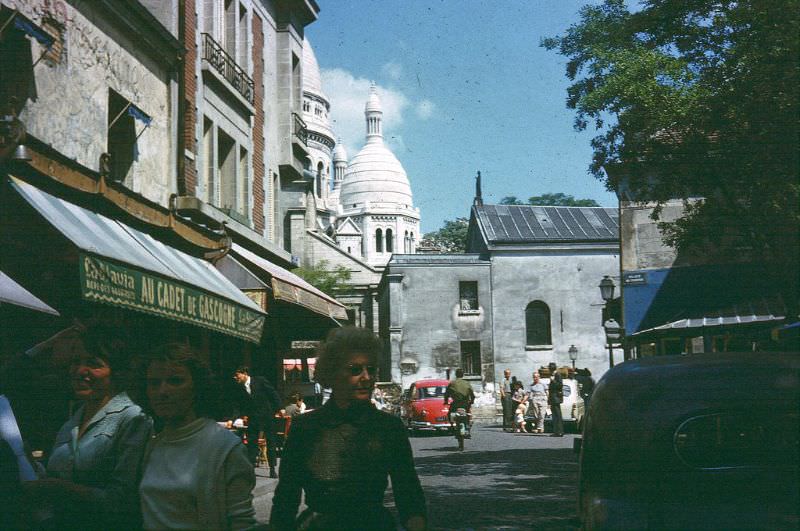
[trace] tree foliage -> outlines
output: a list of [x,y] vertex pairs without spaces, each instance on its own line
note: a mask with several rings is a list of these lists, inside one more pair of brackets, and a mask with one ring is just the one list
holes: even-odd
[[563,35],[543,40],[542,45],[567,57],[566,75],[572,82],[567,95],[567,106],[576,110],[575,128],[581,131],[592,125],[599,133],[592,141],[594,152],[590,170],[612,190],[623,191],[633,199],[657,202],[653,217],[658,220],[666,200],[684,199],[685,215],[674,223],[661,222],[667,243],[680,250],[712,249],[719,256],[733,259],[752,258],[780,263],[797,276],[798,240],[798,38],[798,0],[644,0],[636,13],[627,9],[623,0],[607,0],[601,5],[582,8],[579,21]]
[[307,267],[300,267],[293,270],[292,272],[299,276],[318,289],[333,297],[346,288],[347,284],[351,277],[351,272],[347,267],[340,265],[330,270],[329,262],[324,259],[315,264]]
[[539,206],[564,206],[587,207],[597,207],[601,206],[594,200],[590,199],[576,199],[574,196],[561,193],[546,193],[539,196],[533,196],[529,198],[527,204]]
[[423,237],[423,244],[433,246],[438,248],[445,252],[456,253],[462,253],[466,250],[468,223],[468,218],[460,217],[455,220],[446,220],[442,228],[434,232],[426,233]]
[[590,207],[596,207],[600,206],[597,202],[591,199],[577,199],[573,196],[562,193],[546,193],[539,196],[535,196],[529,197],[526,204],[515,196],[507,196],[501,199],[500,205],[522,205],[547,206],[567,206]]
[[505,196],[500,200],[499,204],[502,205],[523,205],[524,203],[515,196]]

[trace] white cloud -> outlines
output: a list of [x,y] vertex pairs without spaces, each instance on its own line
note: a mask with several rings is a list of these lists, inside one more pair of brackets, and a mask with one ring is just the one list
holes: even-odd
[[[365,126],[364,107],[369,95],[370,80],[354,76],[343,68],[321,69],[323,90],[330,99],[331,107],[331,125],[335,133],[341,138],[351,158],[363,146],[365,138]],[[377,90],[381,101],[383,113],[383,130],[385,138],[396,137],[400,134],[400,127],[403,122],[403,113],[411,104],[409,100],[402,92],[378,86]]]
[[401,64],[394,62],[390,62],[383,65],[381,70],[384,75],[393,80],[399,80],[402,76],[403,72],[403,68]]
[[426,99],[419,102],[416,107],[416,113],[418,117],[422,120],[426,120],[430,118],[433,114],[435,109],[435,104],[431,101]]

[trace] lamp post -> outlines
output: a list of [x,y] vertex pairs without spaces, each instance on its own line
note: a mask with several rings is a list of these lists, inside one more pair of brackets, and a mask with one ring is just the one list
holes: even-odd
[[614,364],[613,357],[613,344],[620,341],[622,331],[621,326],[612,318],[603,323],[609,352],[609,368],[613,368]]
[[578,349],[574,346],[576,345],[571,345],[569,349],[568,348],[569,357],[572,362],[572,365],[573,371],[576,367],[576,360],[578,356]]
[[[613,368],[614,364],[613,357],[613,345],[616,340],[618,342],[621,336],[621,327],[612,317],[604,322],[603,327],[605,331],[607,345],[609,352],[609,367]],[[605,275],[599,285],[601,296],[607,306],[610,301],[614,298],[615,284],[609,275]]]
[[600,290],[602,299],[607,303],[614,298],[615,285],[612,279],[606,274],[601,281],[599,285]]

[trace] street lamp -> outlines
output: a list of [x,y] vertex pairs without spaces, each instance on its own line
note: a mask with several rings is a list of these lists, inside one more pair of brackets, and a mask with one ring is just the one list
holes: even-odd
[[572,366],[574,370],[576,367],[576,360],[578,356],[578,349],[573,345],[572,344],[568,350],[569,356],[569,357],[572,362]]
[[622,335],[622,329],[615,319],[611,318],[606,321],[603,326],[605,331],[606,339],[609,352],[609,367],[613,368],[614,364],[613,357],[613,344],[619,342]]
[[612,279],[606,274],[601,281],[599,285],[600,290],[602,299],[606,302],[608,302],[613,299],[614,295],[615,287],[616,287]]

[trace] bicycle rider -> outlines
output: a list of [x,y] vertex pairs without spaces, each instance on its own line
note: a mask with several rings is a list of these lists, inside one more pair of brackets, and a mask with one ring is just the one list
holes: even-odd
[[[453,399],[450,405],[450,412],[448,416],[452,428],[455,429],[455,422],[453,416],[458,408],[464,408],[470,418],[470,410],[471,406],[474,402],[475,396],[470,384],[463,379],[464,371],[460,367],[456,371],[456,379],[449,383],[444,396],[444,404],[447,405],[449,399]],[[467,424],[467,437],[469,437],[469,421]]]

